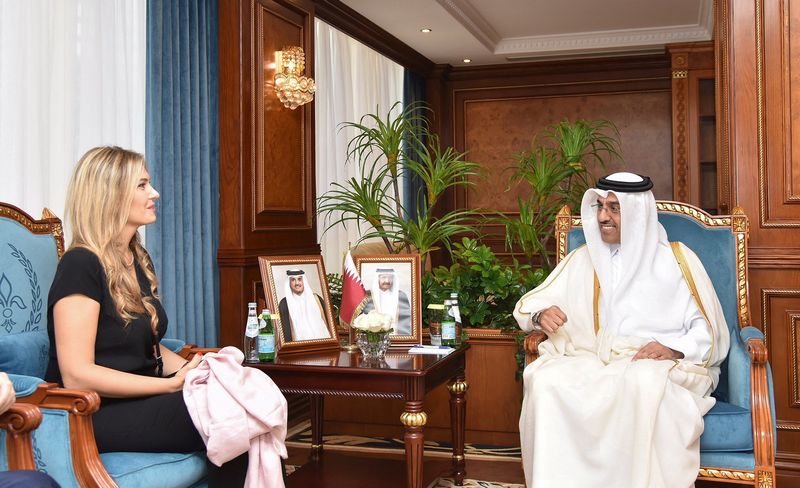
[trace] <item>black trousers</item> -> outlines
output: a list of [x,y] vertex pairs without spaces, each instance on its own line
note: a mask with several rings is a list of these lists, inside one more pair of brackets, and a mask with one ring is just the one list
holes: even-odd
[[35,471],[24,471],[16,471],[0,472],[0,488],[59,488],[59,485],[47,474]]
[[[205,451],[205,446],[191,419],[183,399],[182,391],[149,397],[125,399],[102,399],[101,408],[93,416],[93,423],[97,445],[99,452],[162,452],[185,453]],[[209,486],[232,487],[244,486],[248,462],[246,453],[218,467],[209,462]]]

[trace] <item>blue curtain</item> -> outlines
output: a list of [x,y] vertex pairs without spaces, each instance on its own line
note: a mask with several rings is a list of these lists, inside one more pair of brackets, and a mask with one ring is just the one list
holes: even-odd
[[218,338],[218,295],[219,280],[216,258],[219,239],[219,181],[217,0],[147,0],[147,15],[146,156],[154,186],[161,194],[158,221],[147,229],[145,240],[160,279],[160,293],[170,320],[167,336],[209,347],[217,346]]
[[[424,204],[426,196],[426,189],[424,184],[418,176],[411,174],[406,177],[403,181],[404,188],[403,205],[408,213],[407,218],[416,219],[418,212],[418,205]],[[409,70],[405,68],[404,75],[404,107],[415,103],[419,105],[418,114],[424,116],[428,115],[421,105],[426,102],[425,85],[425,78]],[[411,141],[405,141],[406,146],[405,150],[410,150],[409,145]]]

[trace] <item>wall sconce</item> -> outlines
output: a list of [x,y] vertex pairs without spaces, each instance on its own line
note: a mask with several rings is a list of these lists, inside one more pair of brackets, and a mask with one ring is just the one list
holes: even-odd
[[316,90],[316,86],[313,78],[303,76],[305,55],[301,47],[292,46],[276,52],[276,73],[274,79],[274,87],[278,97],[284,106],[293,110],[299,106],[312,101]]

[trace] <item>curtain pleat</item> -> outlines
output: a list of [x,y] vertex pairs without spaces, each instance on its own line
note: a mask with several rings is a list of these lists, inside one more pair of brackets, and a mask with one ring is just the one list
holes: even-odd
[[[357,122],[364,114],[378,112],[383,118],[392,106],[403,98],[403,67],[360,42],[317,19],[315,23],[315,76],[318,89],[315,96],[316,178],[316,193],[319,197],[329,190],[334,182],[342,183],[353,177],[360,177],[357,163],[347,160],[347,143],[356,134],[352,128],[341,127],[344,122]],[[368,225],[360,227],[351,222],[347,228],[339,224],[325,232],[327,223],[324,218],[318,218],[318,237],[326,269],[330,272],[341,273],[344,257],[350,245],[355,245]]]
[[[407,218],[416,219],[418,215],[420,206],[425,204],[426,196],[425,184],[418,175],[412,173],[407,175],[403,180],[404,187],[403,204],[408,213]],[[407,69],[404,73],[404,83],[403,87],[404,97],[403,103],[406,107],[413,104],[417,104],[417,115],[429,117],[429,115],[420,104],[426,102],[425,79],[420,75]],[[422,145],[426,143],[422,131],[422,123],[418,121],[414,125]],[[413,155],[413,149],[420,150],[420,147],[412,148],[413,141],[406,140],[403,145],[408,153]]]
[[177,0],[173,1],[147,0],[147,59],[146,153],[153,183],[161,195],[158,221],[147,231],[147,246],[161,281],[159,291],[171,322],[167,335],[203,346],[216,346],[218,341],[218,273],[216,259],[219,237],[219,178],[217,0]]

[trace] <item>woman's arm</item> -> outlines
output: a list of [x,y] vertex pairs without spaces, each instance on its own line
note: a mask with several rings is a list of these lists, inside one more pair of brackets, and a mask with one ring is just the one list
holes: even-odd
[[167,376],[173,373],[178,374],[184,374],[195,367],[196,367],[202,357],[200,353],[194,355],[191,360],[188,361],[168,348],[160,347],[164,368],[163,366],[164,375]]
[[[182,389],[185,373],[192,364],[188,365],[171,378],[150,377],[123,372],[95,364],[95,345],[100,309],[100,304],[87,296],[76,294],[60,299],[54,306],[53,313],[58,362],[64,384],[68,388],[89,389],[97,391],[100,396],[109,397],[136,397],[174,392]],[[194,366],[199,362],[199,358],[194,358]]]

